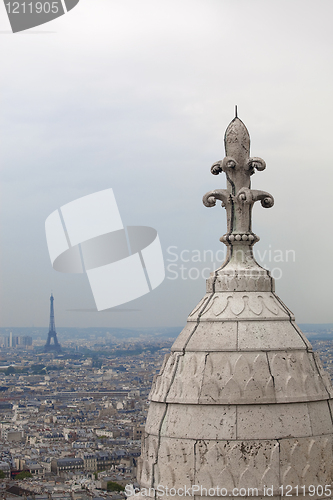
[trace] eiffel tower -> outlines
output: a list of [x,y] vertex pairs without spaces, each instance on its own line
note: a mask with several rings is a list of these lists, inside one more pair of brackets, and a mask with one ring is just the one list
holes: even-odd
[[[52,293],[51,292],[50,301],[50,319],[48,336],[46,344],[44,348],[44,352],[61,352],[61,345],[58,343],[57,336],[55,328],[54,313],[54,308],[53,304],[54,298]],[[50,342],[53,337],[53,343]]]

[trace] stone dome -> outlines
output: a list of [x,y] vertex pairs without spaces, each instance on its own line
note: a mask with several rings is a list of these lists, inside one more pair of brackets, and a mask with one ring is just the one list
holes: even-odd
[[213,206],[218,199],[226,209],[228,230],[220,240],[228,246],[226,262],[207,279],[206,294],[190,314],[185,327],[166,356],[159,375],[155,377],[150,396],[150,403],[138,472],[141,498],[174,498],[192,496],[202,499],[226,496],[233,498],[298,496],[302,498],[333,498],[330,486],[333,482],[333,422],[333,390],[329,378],[323,370],[319,357],[297,325],[293,314],[275,293],[274,278],[254,260],[252,247],[259,238],[251,231],[251,208],[258,199],[266,209],[275,203],[270,193],[250,189],[250,175],[265,168],[265,162],[259,158],[249,158],[250,138],[244,123],[236,116],[227,129],[225,137],[226,159],[212,164],[212,174],[226,173],[227,188],[208,192],[203,199],[205,206]]

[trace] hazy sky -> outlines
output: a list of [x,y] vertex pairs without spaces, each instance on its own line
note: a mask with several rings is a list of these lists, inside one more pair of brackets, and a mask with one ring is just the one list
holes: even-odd
[[[222,258],[223,247],[218,238],[226,232],[225,210],[218,206],[208,210],[201,202],[204,192],[225,186],[225,179],[210,174],[211,163],[224,157],[223,135],[233,117],[235,104],[251,135],[251,154],[265,159],[268,168],[252,176],[252,187],[270,192],[275,197],[275,206],[267,211],[258,204],[254,210],[253,230],[262,238],[256,246],[258,261],[275,271],[277,294],[295,314],[298,322],[332,322],[333,231],[332,226],[333,151],[332,46],[333,2],[329,0],[82,0],[67,14],[49,23],[21,33],[11,34],[4,6],[0,4],[1,104],[1,269],[0,326],[48,326],[49,296],[52,289],[55,299],[56,326],[180,326],[205,292],[204,278],[190,279],[188,271],[195,278],[205,268],[214,268],[207,250],[212,250],[215,261]],[[52,269],[46,244],[44,224],[49,214],[64,204],[83,196],[112,187],[125,225],[145,225],[158,229],[167,268],[165,281],[154,291],[111,312],[86,312],[95,307],[86,275],[62,274]],[[207,262],[184,262],[192,255]]]

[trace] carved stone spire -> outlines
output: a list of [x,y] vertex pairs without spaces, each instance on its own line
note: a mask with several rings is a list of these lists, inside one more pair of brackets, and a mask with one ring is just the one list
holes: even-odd
[[[246,269],[251,272],[252,276],[258,278],[263,269],[255,260],[253,256],[252,247],[260,238],[252,232],[252,208],[255,202],[260,200],[263,208],[271,208],[275,203],[272,195],[264,191],[251,189],[251,177],[256,170],[261,171],[267,167],[263,159],[256,157],[250,157],[250,137],[247,129],[243,122],[236,116],[231,122],[227,128],[224,139],[226,155],[224,159],[214,163],[211,168],[212,174],[217,175],[222,172],[226,173],[227,183],[227,189],[218,189],[206,193],[203,198],[204,205],[208,207],[215,206],[216,200],[220,200],[227,213],[227,232],[219,239],[229,247],[226,260],[220,269],[226,271],[231,270],[235,273],[240,273]],[[271,277],[271,283],[267,284],[270,289],[274,285]]]
[[252,232],[251,223],[251,215],[253,204],[260,199],[263,208],[269,208],[273,206],[274,202],[273,196],[264,191],[252,190],[250,177],[255,173],[255,168],[259,171],[266,169],[266,162],[259,157],[249,157],[250,147],[250,138],[246,127],[242,121],[236,116],[229,125],[226,131],[224,140],[225,144],[226,156],[224,159],[214,163],[211,168],[212,174],[217,175],[223,171],[226,175],[227,181],[227,189],[220,189],[208,192],[204,195],[203,200],[204,205],[208,207],[215,206],[217,200],[222,200],[222,206],[226,208],[227,214],[228,232],[220,239],[228,245],[238,244],[240,242],[245,246],[253,245],[259,238]]

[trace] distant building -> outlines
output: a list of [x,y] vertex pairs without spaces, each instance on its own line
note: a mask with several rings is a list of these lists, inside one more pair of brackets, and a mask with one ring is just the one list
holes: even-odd
[[119,436],[119,432],[116,432],[112,430],[103,428],[98,428],[100,429],[95,429],[95,432],[97,436],[102,437],[108,437],[112,438],[117,437],[116,434]]
[[45,471],[45,467],[41,464],[33,460],[26,460],[25,465],[24,463],[23,470],[29,471],[33,476],[35,476],[44,477]]
[[83,458],[84,462],[84,469],[88,471],[97,471],[97,460],[96,455],[92,454],[84,454]]
[[10,442],[20,442],[24,441],[24,431],[22,430],[15,430],[6,428],[2,428],[1,431],[1,437],[5,440],[9,441]]
[[97,452],[96,455],[96,462],[97,470],[101,471],[109,469],[115,462],[115,460],[109,452]]
[[55,474],[59,476],[64,473],[67,472],[74,472],[85,469],[84,468],[84,460],[81,458],[63,458],[59,459],[56,459],[52,460],[51,465],[51,471]]
[[9,464],[6,462],[0,461],[0,470],[4,473],[7,478],[10,478],[11,469]]
[[22,346],[32,346],[32,340],[33,340],[31,336],[20,336],[22,337],[18,337],[18,344]]
[[133,429],[133,440],[141,440],[143,433],[144,435],[145,426],[143,425],[139,426],[135,426]]
[[[12,410],[13,406],[13,404],[8,402],[0,402],[0,411],[7,410]],[[7,387],[1,386],[0,389],[1,393],[3,390],[3,392],[9,388]]]
[[[61,351],[61,347],[57,339],[57,334],[55,328],[54,308],[53,304],[54,300],[53,294],[51,292],[50,301],[50,319],[48,336],[47,341],[44,348],[44,352],[55,352],[53,351],[60,353]],[[52,340],[53,338],[53,342],[52,344]]]

